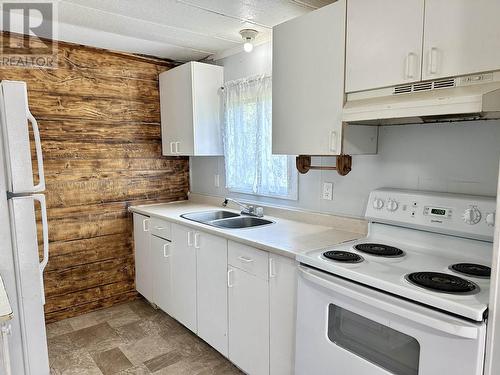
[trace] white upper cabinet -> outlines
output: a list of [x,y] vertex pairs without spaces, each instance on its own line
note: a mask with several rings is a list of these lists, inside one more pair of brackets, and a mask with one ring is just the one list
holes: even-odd
[[281,24],[273,28],[273,154],[338,155],[341,151],[342,123],[341,116],[344,98],[345,4],[345,0],[339,0],[337,2]]
[[196,62],[189,62],[160,74],[159,78],[161,111],[162,147],[163,155],[206,156],[223,154],[221,132],[221,107],[220,88],[223,84],[223,67]]
[[[422,42],[422,29],[424,17],[424,0],[348,0],[347,11],[346,70],[346,92],[353,92],[417,81],[421,80]],[[453,1],[435,0],[449,6]],[[442,21],[449,23],[449,18],[445,17]]]
[[432,79],[469,74],[500,69],[500,0],[455,0],[451,1],[435,0],[425,0],[425,7],[423,79]]
[[500,23],[497,18],[500,13],[500,0],[455,0],[451,1],[435,0],[349,0],[347,7],[346,70],[346,92],[354,92],[397,85],[412,82],[464,75],[500,69]]

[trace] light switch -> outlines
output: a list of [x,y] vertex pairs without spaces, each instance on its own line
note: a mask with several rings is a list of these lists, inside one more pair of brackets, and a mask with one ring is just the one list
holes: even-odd
[[333,183],[329,182],[324,182],[323,185],[322,195],[322,199],[327,200],[333,200]]

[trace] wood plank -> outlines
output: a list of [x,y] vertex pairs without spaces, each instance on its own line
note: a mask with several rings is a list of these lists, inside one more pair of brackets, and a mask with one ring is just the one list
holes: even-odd
[[47,92],[65,95],[73,95],[77,92],[79,96],[90,96],[104,98],[124,98],[140,100],[145,99],[158,102],[159,98],[158,84],[157,80],[147,79],[140,79],[129,77],[118,77],[76,69],[69,70],[65,69],[43,69],[37,68],[33,69],[0,70],[0,76],[2,80],[17,80],[27,82],[29,88],[30,96],[35,95],[39,92]]
[[185,176],[172,176],[168,173],[161,173],[146,180],[142,177],[126,178],[108,178],[102,177],[98,179],[85,181],[46,181],[46,187],[48,192],[46,197],[48,207],[59,207],[92,204],[109,202],[132,199],[168,199],[183,196],[189,185]]
[[140,298],[139,294],[135,291],[130,291],[125,293],[119,294],[113,294],[111,297],[99,300],[93,300],[85,304],[80,305],[67,308],[67,309],[58,310],[52,313],[47,313],[45,314],[47,324],[79,315],[89,312],[105,308],[128,301],[131,301]]
[[156,100],[140,99],[116,98],[102,98],[90,96],[68,95],[53,93],[43,93],[32,91],[28,91],[28,98],[30,109],[34,116],[41,120],[46,119],[66,119],[71,118],[89,120],[104,120],[118,122],[128,121],[156,123],[160,123],[160,115],[159,104]]
[[48,314],[69,308],[73,308],[88,304],[88,301],[96,301],[105,300],[117,294],[128,293],[135,290],[134,280],[125,280],[114,283],[108,284],[70,293],[64,295],[46,299],[45,312]]
[[39,120],[40,137],[45,141],[56,141],[62,138],[67,141],[80,141],[84,138],[86,142],[90,142],[129,143],[140,141],[150,141],[161,142],[161,127],[159,123],[123,122],[112,122],[89,120],[74,119],[52,120]]
[[186,163],[180,164],[175,161],[166,158],[158,159],[139,158],[137,159],[95,159],[89,160],[81,159],[77,160],[69,159],[49,159],[44,162],[45,173],[46,177],[57,179],[57,178],[64,179],[76,175],[90,177],[102,176],[105,172],[116,172],[133,171],[139,173],[146,171],[163,171],[171,173],[180,172],[184,172],[187,165]]
[[134,276],[134,265],[133,254],[128,257],[106,260],[101,262],[81,265],[62,270],[49,271],[44,273],[45,293],[47,298],[62,295],[76,291],[90,288],[126,280],[133,280]]
[[93,263],[99,260],[103,260],[121,257],[130,255],[133,244],[131,232],[126,233],[107,235],[83,239],[58,241],[50,243],[50,258],[46,271],[68,268],[78,265],[89,263]]
[[[161,144],[158,142],[148,142],[138,141],[134,143],[117,143],[95,142],[85,142],[85,140],[78,142],[74,141],[54,140],[47,140],[41,139],[44,159],[119,159],[142,158],[161,158]],[[32,153],[34,153],[34,146]]]

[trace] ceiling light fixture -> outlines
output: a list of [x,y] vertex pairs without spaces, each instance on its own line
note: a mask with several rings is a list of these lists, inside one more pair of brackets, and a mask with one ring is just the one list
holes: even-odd
[[257,36],[258,32],[257,30],[251,29],[244,29],[240,31],[240,34],[244,42],[244,47],[243,45],[244,51],[248,53],[252,51],[254,46],[255,37]]

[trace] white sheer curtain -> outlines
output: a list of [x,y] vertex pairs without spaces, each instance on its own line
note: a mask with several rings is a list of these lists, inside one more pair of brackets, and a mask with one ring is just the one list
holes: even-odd
[[223,92],[224,118],[224,148],[226,179],[226,187],[232,191],[258,195],[273,196],[290,199],[296,199],[297,189],[297,181],[296,172],[287,156],[272,155],[272,80],[270,76],[261,76],[229,82],[225,84]]

